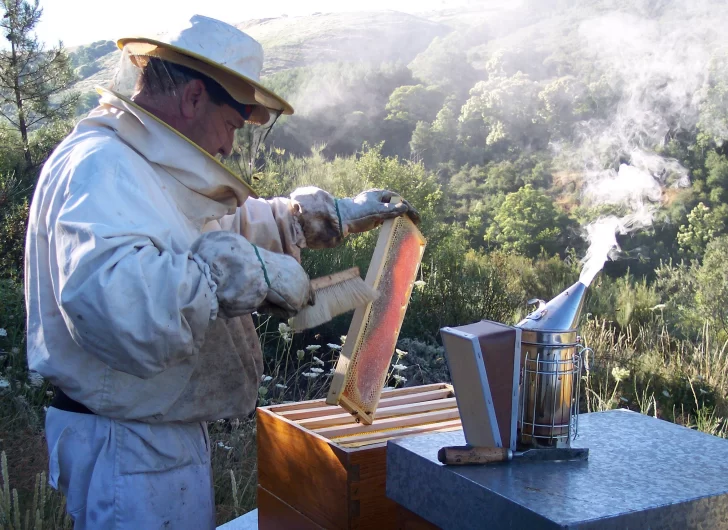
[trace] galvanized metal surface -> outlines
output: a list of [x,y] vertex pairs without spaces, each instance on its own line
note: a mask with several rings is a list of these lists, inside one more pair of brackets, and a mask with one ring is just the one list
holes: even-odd
[[580,417],[580,434],[571,446],[590,448],[589,460],[584,462],[514,462],[486,466],[448,467],[437,462],[437,453],[440,447],[465,444],[461,431],[416,437],[389,442],[387,450],[387,495],[403,506],[446,530],[493,529],[631,529],[728,529],[728,441],[637,413],[618,410],[600,413],[585,414]]

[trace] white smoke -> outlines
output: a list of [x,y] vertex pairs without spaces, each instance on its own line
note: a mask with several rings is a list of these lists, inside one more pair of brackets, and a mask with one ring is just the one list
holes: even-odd
[[[593,62],[597,70],[611,73],[606,81],[619,96],[616,112],[608,120],[593,120],[579,124],[577,129],[580,140],[575,150],[559,153],[561,157],[568,157],[571,170],[580,168],[583,175],[582,200],[588,206],[612,205],[625,215],[600,218],[584,228],[584,235],[589,244],[581,280],[588,284],[601,269],[606,259],[616,257],[618,247],[615,235],[649,227],[658,208],[664,203],[666,189],[689,186],[688,171],[676,160],[660,156],[656,151],[665,144],[671,132],[695,128],[699,117],[701,90],[706,80],[709,65],[717,42],[725,42],[726,17],[723,2],[682,0],[652,4],[659,12],[659,20],[622,12],[613,12],[584,22],[579,29],[586,58]],[[649,11],[650,3],[643,3],[643,10]]]

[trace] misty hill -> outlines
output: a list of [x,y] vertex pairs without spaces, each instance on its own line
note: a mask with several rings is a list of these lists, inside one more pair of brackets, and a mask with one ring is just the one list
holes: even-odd
[[[304,17],[285,17],[250,20],[235,25],[261,42],[265,51],[264,76],[288,69],[329,62],[369,62],[373,63],[402,62],[406,64],[427,47],[434,38],[449,33],[452,29],[445,24],[419,17],[394,11],[383,12],[318,14]],[[74,88],[82,92],[89,92],[95,84],[105,84],[111,77],[119,55],[115,49],[96,57],[85,57],[77,64],[80,80]],[[70,50],[72,54],[82,53],[88,46],[82,46]]]
[[319,14],[305,17],[287,17],[247,22],[236,25],[260,42],[265,50],[264,76],[281,70],[324,62],[344,61],[383,62],[402,62],[407,63],[428,46],[434,37],[450,33],[450,27],[426,19],[394,11],[380,12]]

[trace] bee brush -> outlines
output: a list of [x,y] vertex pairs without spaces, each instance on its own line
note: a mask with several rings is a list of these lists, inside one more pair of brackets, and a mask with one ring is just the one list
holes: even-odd
[[379,293],[366,283],[360,276],[360,272],[358,266],[347,270],[311,280],[311,288],[314,292],[314,304],[306,307],[289,320],[289,325],[296,331],[300,331],[313,328],[330,321],[335,317],[358,307],[372,302],[378,298]]

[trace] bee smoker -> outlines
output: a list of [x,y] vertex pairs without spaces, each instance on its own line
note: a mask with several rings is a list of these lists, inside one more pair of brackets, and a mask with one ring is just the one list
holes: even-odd
[[519,445],[525,447],[569,447],[578,430],[578,413],[583,348],[577,335],[576,325],[582,309],[586,285],[578,281],[546,304],[538,299],[539,307],[516,325],[521,330],[521,357],[517,440]]

